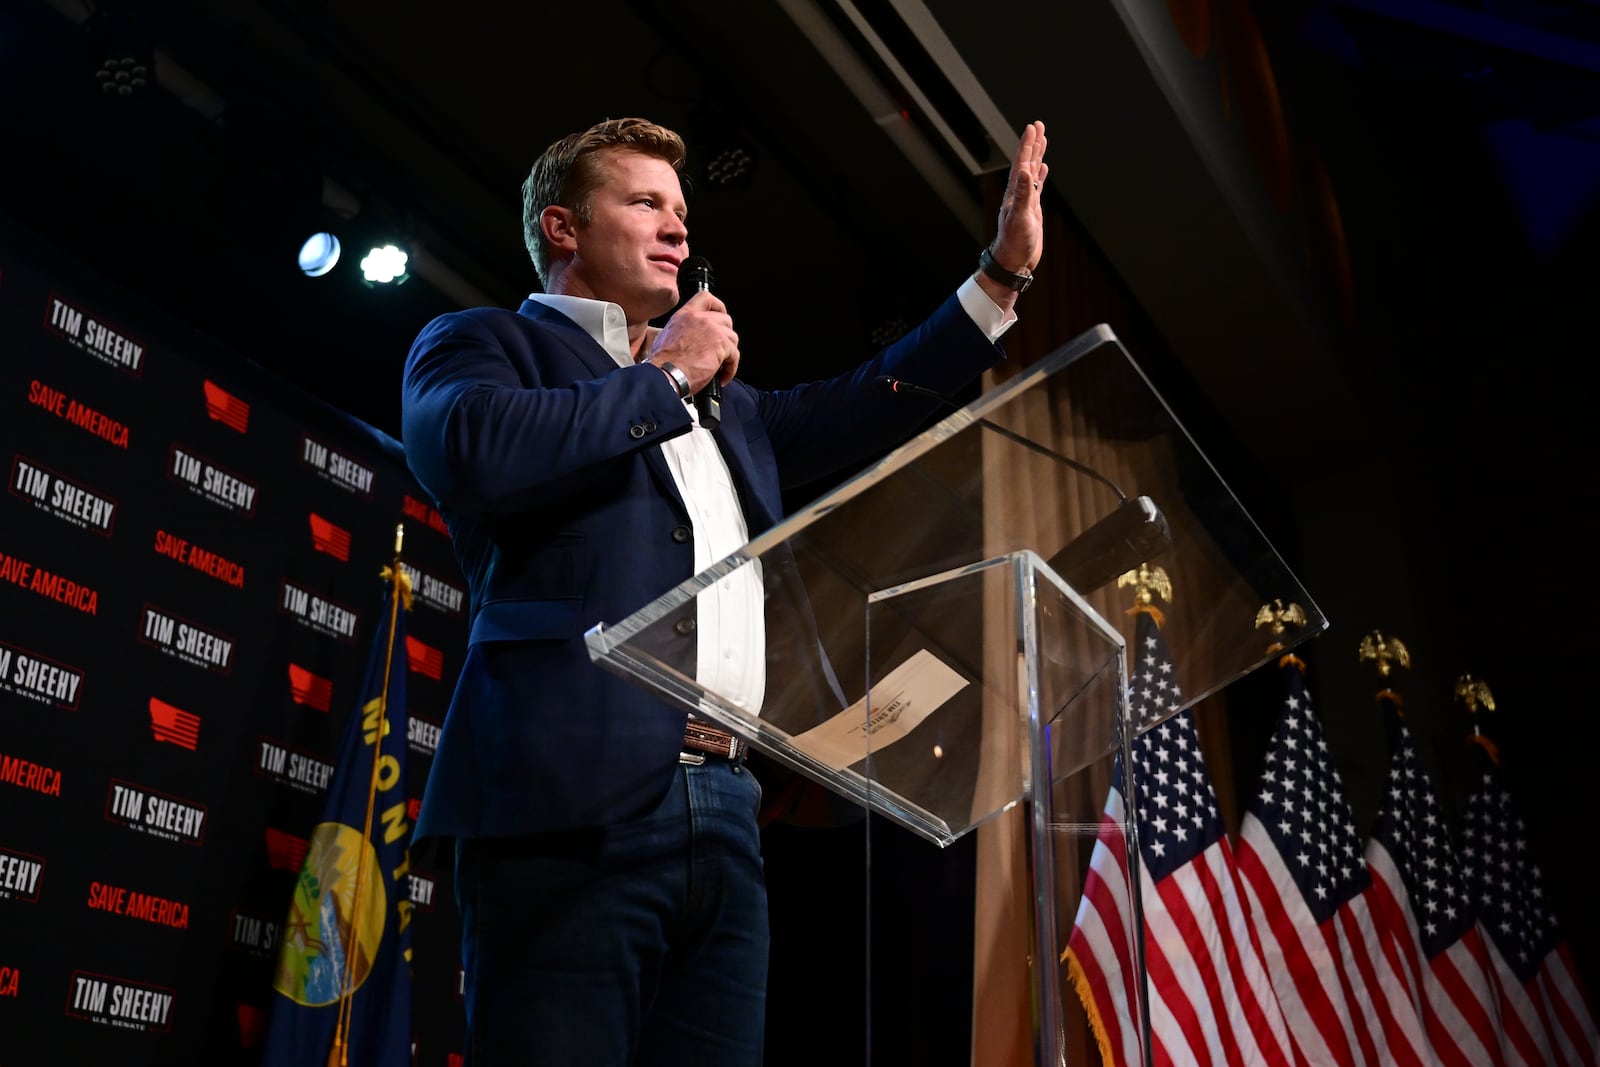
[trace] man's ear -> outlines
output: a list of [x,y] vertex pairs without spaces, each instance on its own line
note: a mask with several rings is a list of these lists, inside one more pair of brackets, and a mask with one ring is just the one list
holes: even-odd
[[577,221],[575,213],[572,209],[557,205],[552,205],[544,208],[539,217],[539,223],[546,242],[552,252],[576,253],[577,248]]

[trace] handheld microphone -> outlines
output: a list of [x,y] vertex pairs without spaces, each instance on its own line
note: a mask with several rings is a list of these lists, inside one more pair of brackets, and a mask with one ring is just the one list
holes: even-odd
[[[1092,523],[1046,562],[1074,590],[1083,594],[1107,583],[1172,546],[1171,533],[1164,515],[1148,496],[1127,497],[1121,488],[1098,471],[981,417],[975,423],[1108,486],[1120,499],[1116,509]],[[885,375],[877,380],[895,392],[927,396],[955,411],[959,407],[937,391]]]
[[[701,256],[690,256],[679,265],[678,284],[681,304],[699,292],[709,292],[712,288],[712,272],[709,260]],[[700,424],[707,429],[716,428],[720,423],[721,388],[715,373],[710,381],[694,399]]]

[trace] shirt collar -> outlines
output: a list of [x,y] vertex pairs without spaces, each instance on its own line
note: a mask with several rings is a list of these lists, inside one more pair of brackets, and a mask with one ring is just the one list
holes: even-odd
[[576,296],[539,293],[529,293],[528,300],[549,307],[571,319],[608,353],[619,366],[628,367],[634,364],[627,334],[626,317],[620,306],[614,303]]

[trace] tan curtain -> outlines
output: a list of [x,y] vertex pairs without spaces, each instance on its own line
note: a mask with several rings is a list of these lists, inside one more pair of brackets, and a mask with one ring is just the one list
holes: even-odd
[[[972,1064],[984,1067],[1027,1067],[1033,1063],[1028,920],[1029,895],[1022,808],[1018,808],[978,829],[976,885]],[[1020,321],[1005,337],[1008,360],[985,380],[988,389],[1045,357],[1075,335],[1099,323],[1108,323],[1126,348],[1144,363],[1164,357],[1165,347],[1075,220],[1047,203],[1046,252],[1035,283],[1019,302]],[[984,478],[986,526],[994,533],[994,553],[1007,550],[1019,526],[1028,532],[1024,539],[1048,555],[1105,510],[1091,498],[1096,489],[1084,479],[1061,479],[1042,467],[995,468]],[[1140,445],[1105,444],[1093,425],[1096,386],[1078,379],[1071,397],[1062,388],[1039,389],[1011,426],[1123,482],[1136,484],[1138,468],[1161,458],[1140,455]],[[1226,825],[1236,827],[1225,713],[1217,696],[1196,710],[1202,741],[1217,787]],[[1065,947],[1094,837],[1091,833],[1057,838],[1056,871],[1061,907],[1057,919],[1060,947]],[[1057,788],[1054,802],[1075,821],[1091,824],[1097,819],[1110,783],[1111,760],[1105,759]],[[1068,1063],[1083,1064],[1098,1060],[1095,1042],[1063,973]],[[1188,626],[1204,640],[1199,621],[1217,605],[1204,589],[1190,585],[1166,608],[1169,629]],[[1120,625],[1130,601],[1126,592],[1110,585],[1087,598],[1101,616]],[[984,752],[978,795],[989,794],[981,778],[1014,774],[1024,754],[1014,750]],[[1015,646],[994,640],[985,674],[1000,677]],[[998,575],[985,605],[990,613],[1011,611],[1011,596]],[[986,706],[984,716],[1016,716],[1016,707]],[[991,206],[997,208],[1001,175],[987,192]],[[986,737],[1017,735],[987,729]]]

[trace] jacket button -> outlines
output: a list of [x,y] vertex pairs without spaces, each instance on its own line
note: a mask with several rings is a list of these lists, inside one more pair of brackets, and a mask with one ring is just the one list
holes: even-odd
[[696,623],[694,619],[682,619],[677,622],[674,627],[675,631],[680,635],[686,636],[693,633],[696,628]]
[[646,432],[654,432],[657,428],[657,424],[652,421],[646,421],[644,424],[644,428]]
[[643,425],[636,424],[630,427],[629,432],[630,436],[636,440],[642,438],[647,431]]
[[681,544],[686,543],[691,539],[692,534],[689,526],[680,524],[672,529],[671,536],[674,542]]

